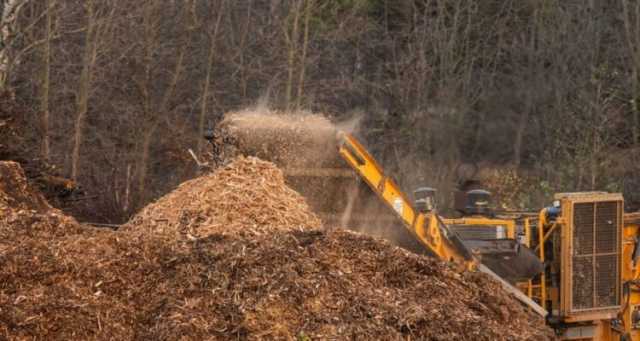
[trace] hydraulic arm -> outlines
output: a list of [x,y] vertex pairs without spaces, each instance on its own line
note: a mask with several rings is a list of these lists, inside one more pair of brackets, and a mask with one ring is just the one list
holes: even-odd
[[385,175],[380,165],[352,135],[345,134],[339,151],[341,155],[347,162],[388,206],[394,210],[401,219],[405,226],[427,250],[430,254],[444,260],[453,261],[462,265],[469,269],[475,268],[475,263],[469,251],[456,238],[435,213],[424,214],[416,211],[411,202],[401,190],[394,180]]

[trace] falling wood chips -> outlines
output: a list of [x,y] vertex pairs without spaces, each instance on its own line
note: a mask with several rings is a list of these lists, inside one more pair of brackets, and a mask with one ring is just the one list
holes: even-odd
[[[317,222],[298,195],[282,186],[282,176],[271,164],[250,158],[238,160],[217,173],[189,182],[145,209],[125,232],[86,230],[62,234],[47,230],[35,235],[20,227],[0,229],[0,339],[54,339],[177,340],[283,339],[442,340],[545,340],[553,337],[540,318],[528,312],[496,283],[479,273],[456,273],[447,263],[413,254],[376,239],[342,230],[326,231],[311,229]],[[183,233],[159,233],[149,219],[161,216]]]
[[[224,120],[216,126],[216,136],[228,144],[233,144],[238,154],[257,157],[273,162],[281,168],[324,168],[347,167],[339,157],[336,151],[338,149],[337,128],[325,116],[304,112],[282,112],[263,109],[255,109],[229,113],[225,114]],[[225,155],[225,157],[233,157],[233,155]]]

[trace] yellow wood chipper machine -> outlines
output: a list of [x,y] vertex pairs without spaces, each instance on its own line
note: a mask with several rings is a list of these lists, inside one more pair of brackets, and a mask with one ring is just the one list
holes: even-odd
[[623,195],[600,192],[556,194],[553,204],[532,214],[497,214],[490,209],[491,193],[478,188],[457,192],[454,206],[461,216],[449,217],[440,214],[435,204],[436,191],[428,187],[418,188],[409,196],[384,172],[381,166],[352,135],[338,131],[327,122],[307,117],[248,114],[231,115],[220,124],[217,133],[219,137],[231,137],[221,146],[237,153],[257,156],[275,163],[283,170],[287,183],[302,194],[327,225],[346,227],[387,239],[414,252],[428,254],[453,263],[462,269],[482,271],[492,277],[530,309],[545,317],[549,325],[555,329],[560,340],[640,340],[640,213],[625,215]]
[[556,194],[554,204],[535,215],[518,215],[498,217],[492,214],[489,207],[490,195],[486,190],[472,190],[460,196],[459,207],[465,214],[462,218],[448,218],[440,216],[435,206],[435,191],[427,187],[416,190],[412,198],[406,195],[359,142],[350,134],[340,134],[339,153],[346,162],[371,189],[400,219],[405,227],[430,255],[455,263],[465,269],[482,271],[502,283],[503,287],[531,309],[546,317],[548,324],[555,329],[559,339],[572,340],[640,340],[640,242],[640,214],[625,214],[622,194],[598,192]]

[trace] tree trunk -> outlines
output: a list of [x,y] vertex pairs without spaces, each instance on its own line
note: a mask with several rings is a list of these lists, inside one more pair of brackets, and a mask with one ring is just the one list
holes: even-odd
[[56,0],[46,0],[47,14],[46,13],[45,41],[43,47],[43,70],[42,89],[41,100],[42,122],[42,134],[43,138],[42,143],[42,155],[43,159],[48,161],[50,158],[50,111],[49,107],[50,93],[50,82],[51,60],[51,44],[53,8]]
[[[160,122],[160,115],[166,114],[182,74],[187,46],[189,40],[187,26],[185,29],[183,38],[177,49],[177,58],[172,74],[171,80],[163,94],[159,104],[154,107],[151,96],[152,90],[152,73],[153,53],[158,47],[158,42],[154,40],[153,36],[158,28],[155,25],[151,3],[145,11],[145,17],[144,21],[145,29],[145,75],[141,90],[144,104],[144,112],[143,141],[138,164],[138,196],[139,200],[138,204],[145,204],[147,195],[146,179],[150,157],[150,148],[153,136],[157,127]],[[187,8],[184,13],[189,13]]]
[[638,101],[640,101],[640,97],[638,79],[639,76],[638,71],[638,67],[636,63],[633,63],[632,72],[632,108],[633,114],[632,129],[631,127],[632,133],[633,143],[636,147],[640,142],[640,109]]
[[95,61],[96,48],[95,35],[95,29],[94,4],[93,0],[88,0],[86,4],[87,10],[87,28],[85,37],[85,41],[83,61],[83,66],[80,77],[79,91],[77,97],[77,112],[74,127],[74,141],[71,159],[71,178],[75,181],[77,181],[79,171],[80,151],[84,133],[84,124],[88,110],[88,104],[90,93],[91,82],[93,65]]
[[212,72],[216,46],[216,41],[224,7],[224,4],[221,4],[218,10],[218,14],[215,26],[209,33],[210,42],[206,67],[206,74],[203,87],[203,92],[201,98],[201,109],[199,117],[199,122],[197,142],[197,148],[196,150],[199,156],[202,152],[204,128],[207,111],[207,106],[209,98],[210,86]]
[[138,179],[138,190],[140,203],[144,203],[146,200],[146,179],[148,164],[150,157],[150,148],[152,140],[153,135],[155,131],[155,126],[145,132],[143,137],[142,150],[139,162],[140,162],[140,173]]
[[295,57],[297,52],[299,24],[301,1],[296,1],[293,11],[294,18],[293,23],[292,32],[293,33],[289,34],[289,27],[285,28],[285,37],[287,41],[288,49],[288,60],[287,64],[288,70],[288,77],[286,85],[286,106],[289,111],[291,108],[294,77],[295,67]]
[[9,71],[11,62],[10,51],[12,44],[12,38],[15,34],[18,15],[21,8],[28,0],[3,0],[4,4],[0,9],[0,93],[6,89],[9,76]]
[[[640,103],[637,102],[640,100],[639,86],[640,62],[640,33],[640,4],[636,2],[632,2],[628,0],[622,0],[623,18],[627,47],[631,57],[631,66],[632,71],[631,88],[632,108],[633,113],[632,120],[632,136],[634,145],[640,144]],[[629,6],[635,6],[632,8]]]
[[531,90],[527,90],[526,101],[524,109],[520,115],[514,143],[514,157],[513,162],[515,167],[518,168],[520,167],[522,160],[522,149],[524,137],[526,133],[527,128],[531,110],[532,110],[532,97]]
[[296,109],[299,110],[300,108],[303,95],[306,67],[306,60],[309,41],[309,29],[310,23],[311,11],[313,0],[306,0],[304,26],[304,31],[302,51],[302,55],[300,61],[300,71],[298,83],[296,102]]
[[[525,136],[528,125],[529,118],[533,109],[533,90],[529,85],[525,90],[525,102],[524,109],[520,115],[514,143],[514,159],[513,161],[516,168],[519,168],[522,161],[522,152],[524,136]],[[527,47],[528,51],[527,58],[527,69],[525,79],[524,79],[527,84],[537,84],[536,80],[538,60],[536,57],[536,41],[538,22],[538,17],[537,12],[534,12],[530,40]]]

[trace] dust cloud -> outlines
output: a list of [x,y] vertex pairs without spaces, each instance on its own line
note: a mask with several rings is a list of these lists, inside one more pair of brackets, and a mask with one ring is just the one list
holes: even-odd
[[271,110],[262,102],[252,107],[226,114],[224,120],[217,126],[218,134],[231,136],[238,154],[257,157],[274,163],[283,170],[286,177],[287,184],[303,195],[314,211],[323,221],[327,228],[340,227],[357,231],[388,240],[395,244],[414,251],[420,251],[413,238],[395,214],[351,169],[341,158],[338,152],[339,142],[338,137],[340,132],[357,133],[363,117],[362,113],[355,113],[347,119],[334,123],[325,115],[305,111],[289,112]]

